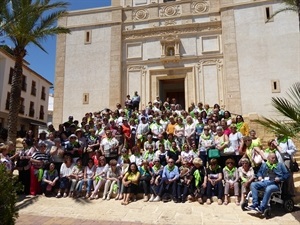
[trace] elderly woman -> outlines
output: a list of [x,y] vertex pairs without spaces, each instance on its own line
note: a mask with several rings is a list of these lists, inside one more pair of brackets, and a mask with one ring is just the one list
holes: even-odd
[[230,148],[234,151],[229,155],[235,160],[236,164],[242,158],[243,154],[243,137],[241,133],[237,131],[237,128],[235,124],[231,124],[230,126],[231,132],[229,135],[229,148]]
[[70,177],[74,165],[71,156],[65,156],[64,161],[60,169],[60,172],[59,189],[57,194],[56,197],[59,198],[62,196],[62,192],[64,192],[63,195],[63,197],[67,197],[70,186]]
[[254,171],[250,164],[250,163],[249,159],[245,158],[242,158],[241,161],[242,166],[238,168],[239,177],[241,182],[241,204],[245,201],[245,197],[250,190],[250,185],[255,178]]
[[229,140],[228,137],[224,132],[223,128],[220,126],[219,125],[216,129],[217,134],[214,136],[215,148],[219,150],[220,154],[220,159],[218,160],[219,164],[222,168],[225,166],[225,162],[229,157],[224,152],[225,148],[228,148],[229,144]]
[[[117,192],[118,187],[119,189],[120,184],[120,180],[122,176],[121,169],[117,164],[117,162],[115,159],[111,159],[109,163],[109,167],[107,173],[106,180],[104,188],[103,196],[103,200],[110,200],[113,191]],[[116,199],[118,199],[119,195],[118,196],[117,194]]]
[[217,195],[218,201],[218,205],[222,205],[223,190],[222,175],[222,169],[218,164],[218,163],[217,159],[211,159],[209,162],[209,166],[207,170],[207,199],[206,204],[210,205],[211,203],[211,199],[213,195],[213,194]]
[[11,159],[8,155],[9,150],[8,145],[4,145],[4,144],[0,146],[0,163],[5,165],[7,172],[12,173],[13,169],[13,163]]
[[89,157],[87,166],[85,166],[84,171],[84,181],[86,185],[86,194],[85,198],[89,198],[91,193],[91,189],[93,188],[93,180],[95,173],[96,168],[94,164],[94,162],[92,158],[90,158]]
[[46,154],[46,146],[45,142],[41,142],[38,144],[39,150],[39,151],[34,153],[31,158],[30,160],[32,165],[31,168],[31,174],[30,181],[31,179],[30,186],[30,194],[32,195],[36,195],[41,193],[41,183],[43,175],[43,172],[46,167],[49,166],[49,159],[50,161],[49,155]]
[[191,203],[191,201],[196,200],[201,204],[203,204],[203,197],[205,193],[207,184],[207,174],[206,169],[203,165],[203,161],[199,158],[195,158],[193,161],[193,166],[190,171],[189,176],[190,192],[190,196],[189,194],[188,199]]
[[142,189],[144,193],[144,202],[147,202],[149,199],[150,185],[150,181],[152,177],[153,172],[151,167],[149,166],[149,162],[145,160],[144,159],[142,166],[139,168],[140,176],[139,184]]
[[183,120],[180,116],[177,120],[177,125],[175,125],[174,134],[175,139],[177,146],[181,149],[183,145],[185,142],[185,126],[183,122]]
[[235,162],[233,158],[228,158],[226,161],[226,165],[223,169],[224,183],[225,181],[224,194],[225,196],[224,201],[224,205],[227,205],[228,203],[228,198],[230,193],[230,189],[234,191],[235,201],[236,205],[239,205],[239,199],[238,201],[239,193],[239,179],[237,167],[235,166]]
[[70,191],[69,193],[69,197],[79,197],[81,193],[80,192],[80,187],[81,187],[84,175],[84,168],[82,165],[82,159],[78,158],[76,161],[76,165],[73,167],[72,172],[70,175],[71,183]]
[[210,131],[210,127],[206,125],[205,127],[204,125],[203,133],[200,135],[199,144],[200,157],[203,162],[203,165],[206,167],[208,159],[208,151],[213,148],[215,144],[214,143],[214,138],[213,134]]
[[138,190],[138,186],[140,177],[140,173],[136,164],[137,163],[131,162],[133,163],[130,163],[128,170],[125,174],[122,180],[124,187],[124,193],[125,195],[123,200],[121,204],[124,205],[128,205],[131,197],[133,196],[131,195],[136,195]]
[[101,187],[105,185],[106,179],[107,174],[108,166],[106,162],[106,158],[104,156],[100,156],[99,158],[98,165],[96,169],[93,184],[94,182],[94,190],[91,196],[90,195],[90,200],[97,199],[99,198],[98,192]]

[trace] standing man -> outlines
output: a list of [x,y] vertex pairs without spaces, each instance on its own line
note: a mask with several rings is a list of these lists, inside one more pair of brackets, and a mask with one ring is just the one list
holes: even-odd
[[134,95],[131,100],[132,100],[133,110],[137,110],[135,109],[139,110],[140,99],[140,95],[139,97],[137,90],[136,92],[135,90]]

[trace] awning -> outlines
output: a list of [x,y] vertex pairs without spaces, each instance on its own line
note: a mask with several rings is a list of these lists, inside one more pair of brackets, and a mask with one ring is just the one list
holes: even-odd
[[29,124],[36,126],[47,126],[47,123],[40,121],[30,119],[24,118],[22,118],[22,120]]

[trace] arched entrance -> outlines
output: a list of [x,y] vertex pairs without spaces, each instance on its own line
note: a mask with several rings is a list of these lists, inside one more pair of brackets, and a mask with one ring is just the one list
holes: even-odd
[[176,103],[181,105],[184,110],[185,108],[185,93],[184,82],[184,78],[179,78],[181,79],[172,79],[160,80],[159,83],[159,95],[161,100],[165,101],[166,98],[173,99],[173,98],[176,99]]

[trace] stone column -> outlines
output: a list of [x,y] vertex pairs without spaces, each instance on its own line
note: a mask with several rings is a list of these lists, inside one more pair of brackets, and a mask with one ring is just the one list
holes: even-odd
[[[57,36],[56,53],[56,61],[55,76],[54,97],[53,121],[53,124],[56,129],[58,128],[58,125],[62,123],[64,118],[63,117],[63,113],[64,91],[64,77],[65,65],[66,43],[66,34],[61,34]],[[63,18],[62,18],[58,21],[58,25],[61,26],[66,27],[67,25],[67,18],[65,17]]]

